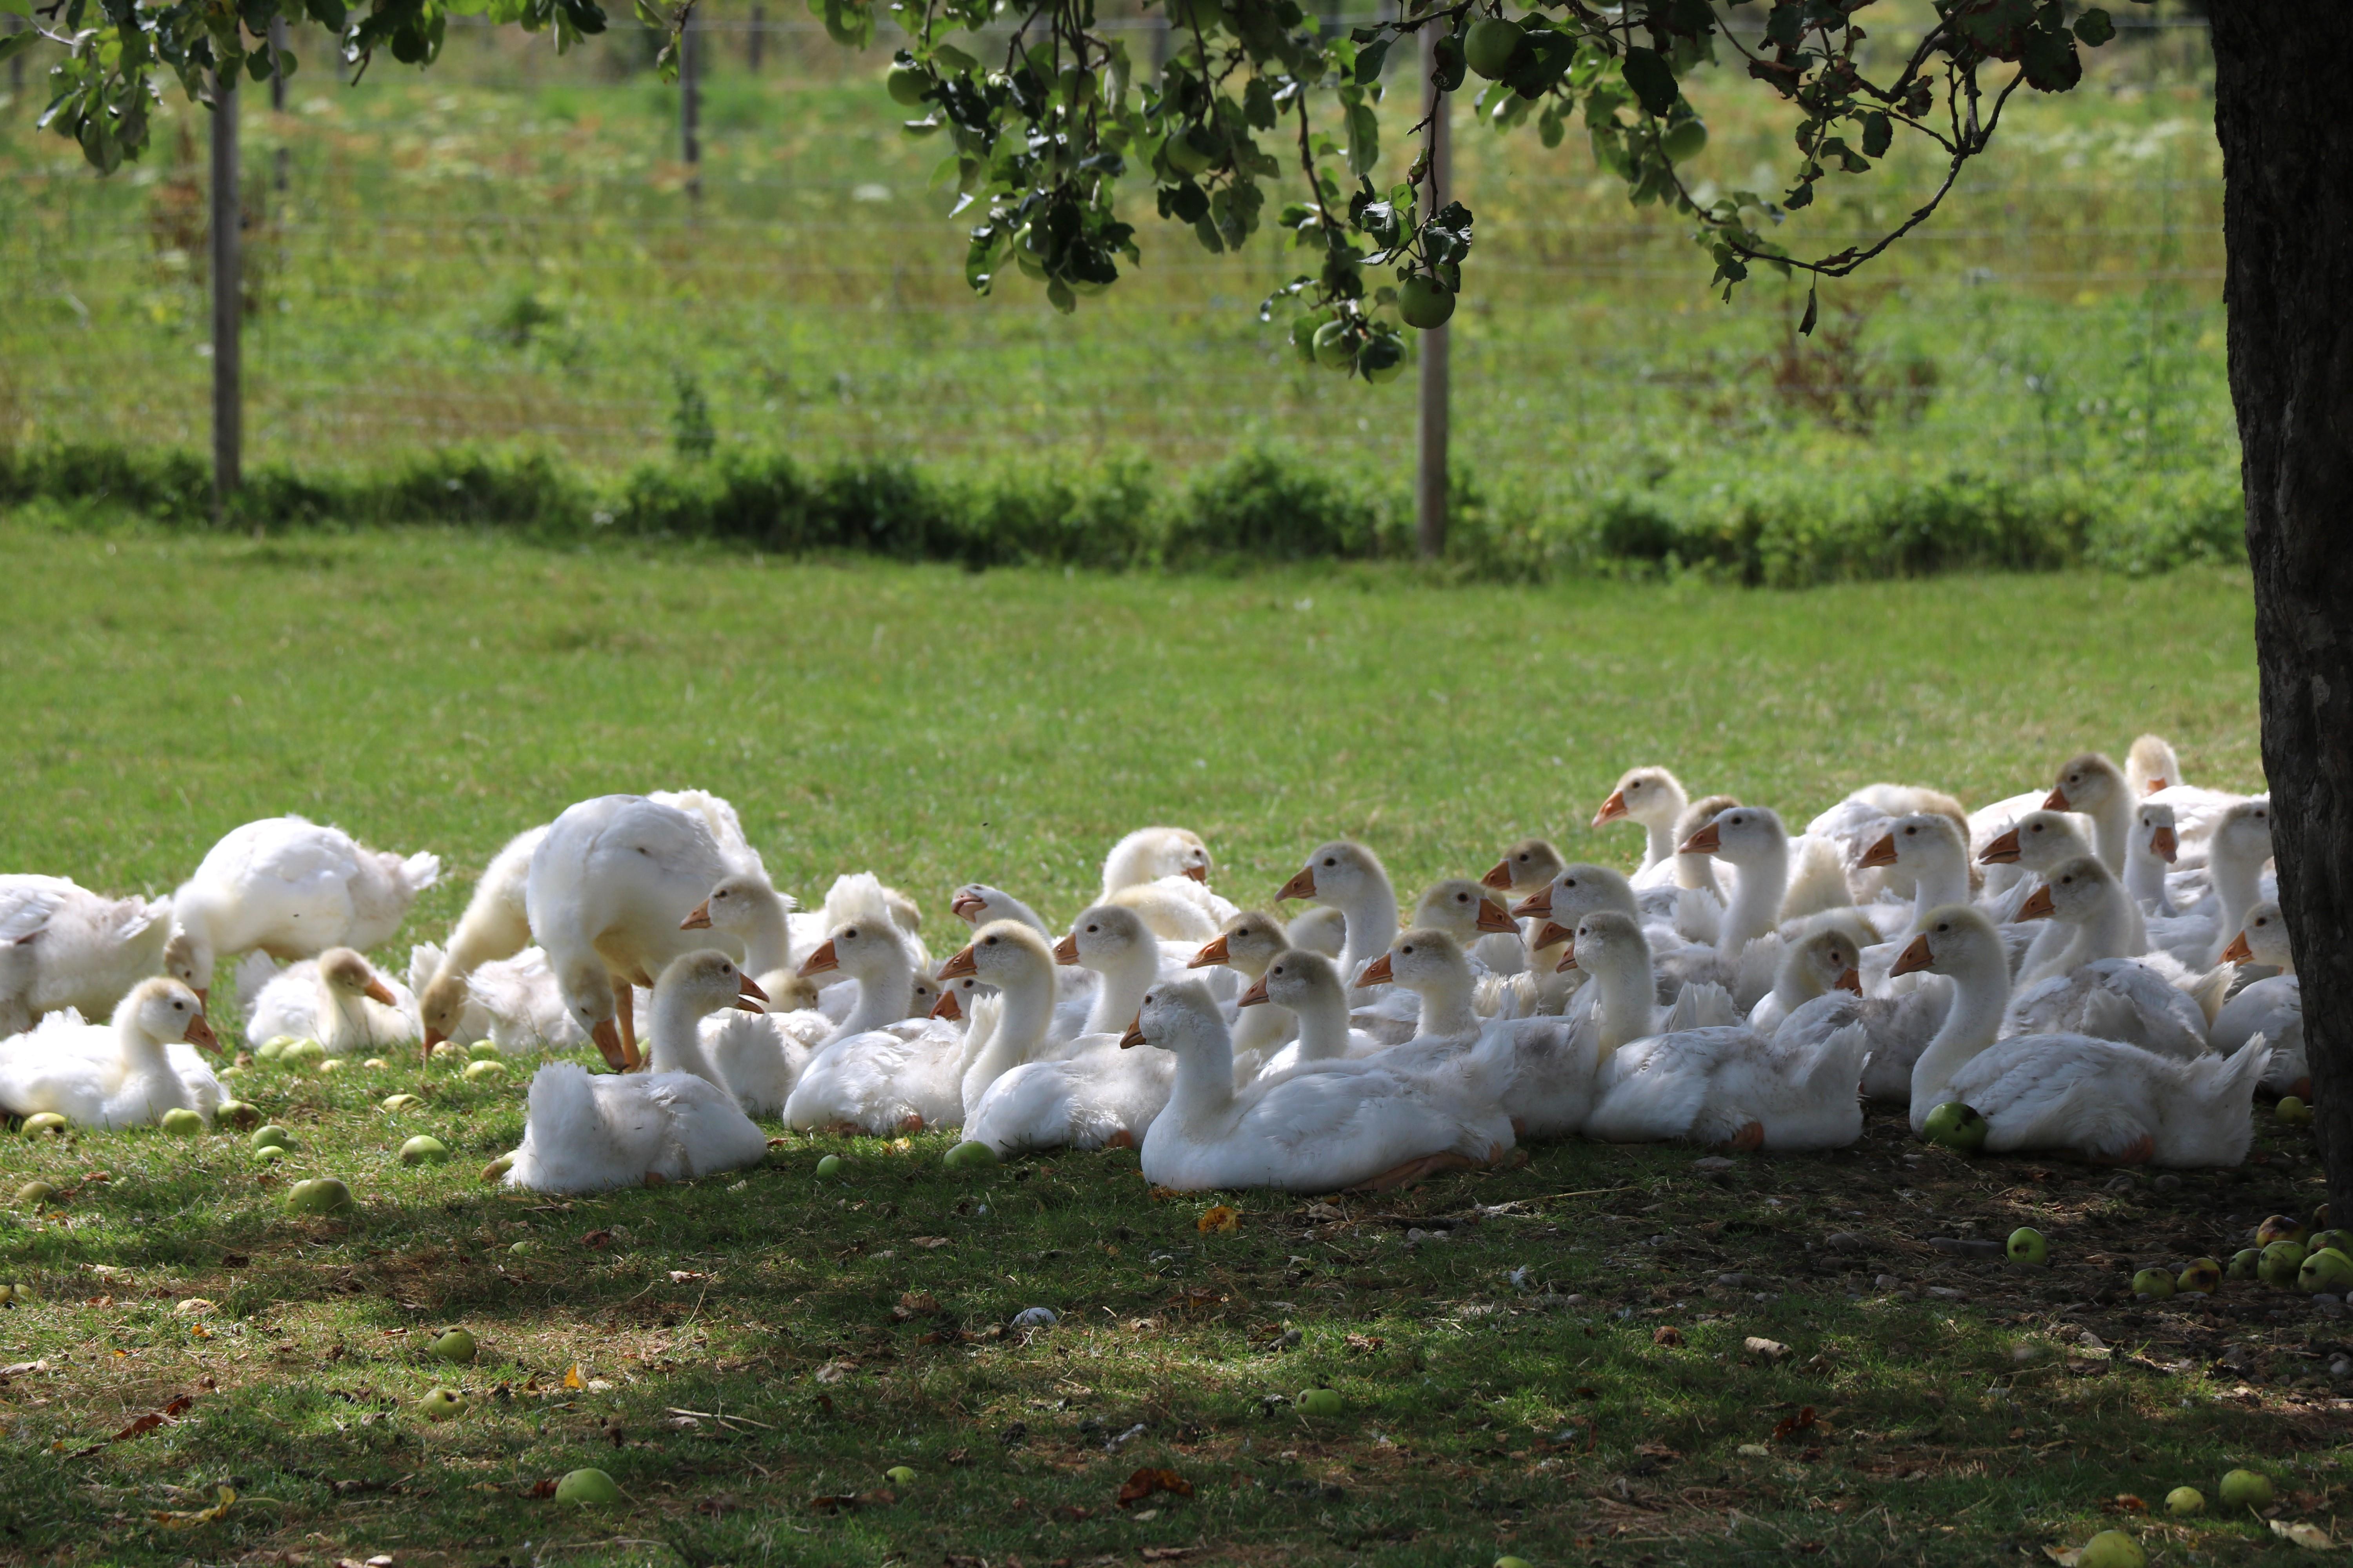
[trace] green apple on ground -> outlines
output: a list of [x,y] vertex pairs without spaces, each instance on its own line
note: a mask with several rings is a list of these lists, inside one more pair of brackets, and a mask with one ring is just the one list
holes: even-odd
[[950,1169],[977,1169],[994,1166],[1000,1163],[991,1145],[975,1141],[967,1141],[953,1146],[943,1158],[943,1165]]
[[1922,1135],[1926,1141],[1966,1153],[1973,1153],[1982,1149],[1989,1131],[1989,1123],[1974,1109],[1957,1101],[1948,1101],[1933,1108],[1924,1122]]
[[2342,1295],[2353,1288],[2353,1258],[2333,1248],[2325,1248],[2309,1252],[2299,1267],[2296,1281],[2297,1287],[2308,1294],[2326,1294]]
[[2275,1214],[2264,1219],[2257,1228],[2255,1245],[2260,1248],[2283,1240],[2305,1243],[2310,1234],[2309,1228],[2285,1215]]
[[200,1114],[192,1109],[179,1107],[165,1110],[159,1121],[160,1130],[169,1135],[185,1137],[201,1135],[206,1131],[204,1120]]
[[2189,1293],[2209,1294],[2219,1289],[2223,1278],[2221,1265],[2211,1258],[2200,1258],[2185,1266],[2176,1279],[2177,1290]]
[[287,1213],[298,1215],[327,1215],[349,1207],[353,1200],[348,1185],[339,1179],[332,1177],[318,1177],[295,1183],[289,1190],[285,1201]]
[[2250,1247],[2234,1253],[2227,1268],[2227,1277],[2232,1279],[2249,1280],[2258,1278],[2258,1268],[2261,1257],[2260,1249]]
[[913,1484],[917,1479],[917,1472],[910,1467],[902,1465],[892,1467],[885,1472],[886,1478],[897,1485],[903,1486]]
[[2147,1562],[2145,1552],[2134,1539],[2119,1531],[2109,1530],[2098,1532],[2087,1542],[2076,1558],[2076,1568],[2144,1568]]
[[2165,1268],[2150,1268],[2137,1271],[2130,1283],[2135,1293],[2156,1299],[2170,1298],[2176,1291],[2175,1277],[2172,1272]]
[[844,1163],[838,1154],[827,1154],[818,1161],[814,1174],[820,1179],[838,1179],[843,1174]]
[[2293,1126],[2309,1125],[2313,1119],[2313,1112],[2306,1101],[2300,1097],[2292,1094],[2284,1097],[2275,1104],[2274,1116],[2283,1125]]
[[2006,1245],[2007,1255],[2012,1262],[2029,1266],[2046,1266],[2050,1258],[2047,1240],[2040,1231],[2031,1227],[2021,1227],[2010,1233]]
[[471,1333],[459,1326],[447,1331],[427,1345],[427,1353],[439,1360],[453,1363],[471,1363],[477,1354],[477,1343]]
[[2206,1502],[2203,1495],[2194,1488],[2183,1486],[2173,1489],[2167,1494],[2165,1504],[2168,1513],[2177,1517],[2187,1517],[2201,1514],[2205,1511]]
[[2300,1243],[2291,1240],[2278,1240],[2263,1247],[2257,1265],[2257,1276],[2263,1283],[2278,1288],[2288,1288],[2295,1284],[2299,1272],[2307,1255],[2306,1249]]
[[439,1421],[448,1419],[463,1413],[469,1405],[463,1394],[448,1388],[437,1386],[419,1398],[417,1408],[428,1420]]
[[1336,1391],[1329,1388],[1314,1388],[1303,1392],[1298,1400],[1298,1408],[1305,1415],[1316,1416],[1328,1416],[1340,1415],[1344,1407],[1342,1397]]
[[255,1149],[272,1146],[288,1150],[293,1147],[290,1133],[283,1127],[274,1123],[267,1123],[252,1132],[248,1140],[249,1146]]
[[446,1162],[449,1156],[449,1150],[438,1139],[427,1135],[418,1135],[406,1140],[400,1148],[398,1156],[402,1163],[412,1166],[427,1163],[438,1163]]
[[242,1130],[253,1127],[260,1121],[261,1114],[258,1108],[248,1102],[233,1100],[224,1100],[216,1108],[216,1121]]
[[62,1136],[71,1125],[67,1118],[57,1112],[45,1111],[34,1113],[25,1119],[20,1129],[21,1134],[26,1137],[50,1136]]
[[2239,1468],[2229,1472],[2222,1478],[2219,1491],[2223,1505],[2231,1510],[2251,1509],[2259,1510],[2270,1506],[2274,1495],[2273,1484],[2263,1473]]
[[290,1152],[281,1145],[270,1144],[249,1150],[248,1155],[248,1163],[259,1165],[265,1165],[282,1162],[290,1157]]
[[17,1188],[15,1196],[17,1205],[33,1208],[47,1203],[53,1198],[56,1190],[52,1184],[45,1181],[32,1180],[25,1183]]
[[600,1469],[591,1468],[572,1470],[559,1479],[554,1496],[556,1502],[588,1506],[609,1506],[620,1504],[624,1500],[622,1492],[611,1477]]
[[463,1077],[471,1082],[509,1077],[510,1070],[505,1062],[494,1059],[477,1059],[470,1061],[463,1070]]

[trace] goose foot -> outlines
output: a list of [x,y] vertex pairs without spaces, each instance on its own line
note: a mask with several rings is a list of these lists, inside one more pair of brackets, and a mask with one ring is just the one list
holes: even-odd
[[[1510,1121],[1514,1133],[1515,1139],[1524,1138],[1525,1134],[1525,1122],[1524,1118],[1517,1116],[1513,1116]],[[1493,1157],[1491,1156],[1491,1164]]]
[[1760,1121],[1751,1121],[1745,1124],[1728,1139],[1715,1147],[1729,1152],[1752,1152],[1761,1148],[1765,1138],[1765,1131]]
[[925,1124],[922,1116],[918,1113],[911,1112],[897,1122],[896,1131],[904,1133],[912,1133],[923,1131]]
[[1107,1139],[1103,1146],[1106,1148],[1131,1149],[1136,1147],[1136,1139],[1129,1130],[1123,1128],[1115,1131]]
[[668,1179],[658,1171],[649,1170],[643,1175],[643,1184],[649,1188],[660,1187],[669,1184]]
[[2152,1157],[2154,1151],[2154,1140],[2151,1134],[2144,1133],[2141,1137],[2112,1154],[2094,1151],[2089,1156],[2089,1162],[2095,1164],[2119,1166],[2147,1163]]
[[1388,1191],[1412,1184],[1434,1175],[1450,1171],[1483,1168],[1482,1162],[1450,1151],[1409,1161],[1380,1173],[1347,1190],[1363,1193]]

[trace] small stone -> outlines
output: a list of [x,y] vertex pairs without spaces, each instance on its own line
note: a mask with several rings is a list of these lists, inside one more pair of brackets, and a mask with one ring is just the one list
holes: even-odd
[[1787,1344],[1764,1337],[1752,1335],[1744,1339],[1743,1347],[1745,1352],[1761,1358],[1769,1363],[1777,1363],[1788,1357],[1792,1352]]
[[1883,1290],[1894,1290],[1901,1288],[1902,1280],[1894,1275],[1882,1273],[1874,1278],[1874,1288]]
[[1019,1311],[1011,1320],[1010,1326],[1017,1329],[1048,1328],[1057,1325],[1060,1321],[1059,1316],[1052,1309],[1041,1306],[1034,1306]]
[[1944,1300],[1958,1302],[1968,1300],[1967,1292],[1955,1288],[1937,1286],[1929,1286],[1926,1290],[1927,1294]]
[[1694,1169],[1705,1173],[1728,1172],[1736,1168],[1736,1162],[1727,1157],[1712,1155],[1700,1158],[1694,1162]]
[[1832,1250],[1852,1252],[1869,1251],[1872,1245],[1868,1239],[1855,1233],[1841,1231],[1831,1233],[1825,1239],[1825,1245]]

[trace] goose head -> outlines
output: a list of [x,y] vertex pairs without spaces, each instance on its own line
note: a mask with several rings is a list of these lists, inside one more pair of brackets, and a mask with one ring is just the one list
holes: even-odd
[[1412,924],[1440,929],[1466,947],[1484,935],[1500,933],[1517,934],[1517,927],[1504,907],[1488,895],[1481,884],[1463,879],[1448,879],[1435,883],[1423,894],[1413,911]]
[[1187,966],[1190,968],[1225,965],[1252,978],[1263,974],[1270,961],[1291,946],[1284,924],[1265,911],[1248,910],[1232,917],[1219,936],[1202,947]]
[[164,957],[165,973],[192,990],[201,1001],[207,1001],[216,964],[216,957],[209,941],[183,927],[173,934],[167,942]]
[[1102,973],[1148,957],[1156,964],[1158,952],[1157,938],[1135,911],[1118,904],[1097,904],[1081,912],[1070,931],[1055,945],[1053,954],[1058,963],[1081,965]]
[[136,1031],[140,1037],[157,1046],[184,1041],[217,1055],[225,1054],[206,1016],[204,1004],[195,988],[173,976],[153,976],[132,989],[118,1005],[112,1017],[119,1031],[126,1026]]
[[2212,833],[2211,856],[2242,864],[2257,866],[2274,854],[2268,796],[2259,796],[2232,804],[2218,816]]
[[1224,1020],[1206,984],[1198,980],[1180,980],[1157,984],[1146,993],[1134,1020],[1126,1029],[1118,1041],[1123,1049],[1147,1044],[1181,1056],[1211,1047],[1213,1043],[1230,1044]]
[[2153,858],[2169,864],[2177,860],[2179,850],[2176,813],[2172,805],[2163,803],[2145,801],[2136,808],[2136,843]]
[[1564,867],[1546,889],[1514,906],[1511,912],[1521,918],[1545,918],[1548,922],[1536,938],[1537,947],[1551,947],[1567,940],[1581,916],[1595,910],[1615,910],[1635,919],[1639,908],[1630,879],[1617,869],[1581,862]]
[[1208,883],[1212,862],[1204,840],[1191,830],[1168,826],[1148,826],[1130,833],[1114,846],[1103,863],[1105,897],[1125,887],[1174,876]]
[[694,1018],[729,1008],[758,1014],[765,1013],[765,993],[724,952],[715,950],[698,950],[673,960],[658,977],[655,990],[658,1005],[676,999],[691,1007]]
[[1777,988],[1808,1000],[1834,989],[1843,989],[1862,995],[1862,986],[1859,970],[1860,948],[1851,934],[1835,927],[1824,927],[1791,944],[1785,952],[1777,977]]
[[1052,951],[1043,936],[1019,921],[999,920],[976,930],[972,942],[947,959],[937,975],[943,983],[971,976],[1002,990],[1014,984],[1042,980],[1050,986],[1056,961]]
[[2292,973],[2294,967],[2291,942],[2280,906],[2275,901],[2264,900],[2252,907],[2241,929],[2221,955],[2224,960],[2239,963],[2258,963]]
[[1858,863],[1861,868],[1905,866],[1924,868],[1941,865],[1966,866],[1968,847],[1960,827],[1941,813],[1919,813],[1894,818],[1883,837],[1866,849]]
[[1725,812],[1741,805],[1734,795],[1718,794],[1703,797],[1689,804],[1675,816],[1673,836],[1678,845],[1684,843]]
[[1261,977],[1241,996],[1240,1005],[1271,1004],[1296,1014],[1322,1005],[1345,1011],[1347,1001],[1335,964],[1320,953],[1291,950],[1277,955]]
[[1960,977],[1980,975],[1995,978],[2006,994],[2008,983],[2008,961],[2000,934],[1989,918],[1971,906],[1947,905],[1931,912],[1921,931],[1898,956],[1891,969],[1891,978],[1915,973],[1934,973]]
[[780,896],[764,876],[749,871],[731,875],[720,880],[702,902],[679,923],[681,930],[716,929],[740,938],[754,929],[763,910],[773,910]]
[[1317,952],[1336,959],[1345,951],[1346,922],[1344,911],[1333,907],[1315,904],[1289,921],[1283,928],[1290,947]]
[[2126,763],[2126,774],[2128,792],[2135,798],[2164,789],[2184,781],[2181,767],[2174,750],[2167,741],[2154,734],[2142,734],[2132,742]]
[[1760,806],[1740,805],[1720,813],[1681,844],[1679,853],[1712,855],[1738,865],[1751,864],[1776,850],[1787,851],[1787,833],[1777,813]]
[[320,955],[317,973],[320,984],[345,1002],[364,998],[389,1007],[397,1005],[397,999],[362,954],[348,947],[331,948]]
[[2044,810],[2094,814],[2111,802],[2127,797],[2125,775],[2111,760],[2100,753],[2087,752],[2073,758],[2061,768],[2054,785],[2044,802]]
[[1662,767],[1641,766],[1627,771],[1597,811],[1591,824],[1597,827],[1620,820],[1631,820],[1645,826],[1672,827],[1688,802],[1688,795],[1672,773]]
[[434,1047],[449,1038],[460,1021],[470,997],[467,977],[454,973],[437,975],[417,996],[424,1033],[424,1052],[428,1058]]
[[961,1019],[964,1016],[956,984],[941,982],[928,976],[917,975],[911,984],[908,1016],[912,1018],[941,1017],[952,1020]]
[[1353,841],[1333,841],[1317,847],[1299,872],[1293,875],[1277,893],[1277,900],[1313,899],[1329,905],[1345,905],[1388,884],[1387,871],[1371,849]]
[[1647,972],[1650,961],[1648,943],[1635,917],[1612,908],[1592,909],[1577,918],[1574,926],[1565,933],[1567,945],[1556,968],[1564,973],[1580,969],[1599,974],[1614,963],[1639,962]]
[[903,963],[907,954],[903,940],[894,920],[866,918],[843,922],[803,961],[795,973],[804,981],[836,970],[862,982],[880,974],[895,963]]
[[1355,983],[1362,987],[1391,982],[1419,993],[1451,986],[1467,986],[1470,982],[1469,965],[1461,949],[1446,931],[1431,926],[1416,926],[1398,935],[1388,952],[1369,963]]
[[2069,924],[2085,924],[2102,912],[2121,889],[2114,876],[2095,856],[2073,857],[2049,869],[2042,883],[2017,911],[2021,921],[2050,917]]
[[2024,814],[2012,827],[1989,843],[1978,858],[1985,864],[2020,864],[2034,870],[2044,870],[2063,860],[2090,852],[2091,846],[2066,813],[2047,807]]
[[1558,850],[1546,839],[1532,837],[1512,846],[1481,880],[1484,887],[1500,891],[1530,894],[1548,885],[1566,864]]

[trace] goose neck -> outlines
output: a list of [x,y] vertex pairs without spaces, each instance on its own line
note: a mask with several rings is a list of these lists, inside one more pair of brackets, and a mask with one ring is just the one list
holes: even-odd
[[2160,915],[2172,914],[2166,879],[2166,863],[2148,850],[2137,836],[2129,847],[2124,881],[2127,895],[2137,904]]
[[1939,855],[1915,870],[1915,894],[1913,911],[1905,937],[1906,941],[1925,929],[1928,913],[1946,905],[1968,902],[1967,867],[1946,855]]
[[2217,834],[2210,856],[2210,877],[2221,909],[2220,946],[2241,930],[2260,892],[2261,861],[2225,843],[2224,835]]
[[789,928],[783,899],[773,894],[754,898],[747,917],[736,933],[744,947],[744,966],[747,973],[764,976],[791,968]]
[[318,1003],[316,1026],[319,1042],[331,1056],[340,1056],[372,1043],[364,997],[348,995],[322,980],[317,988]]
[[2133,820],[2133,811],[2119,791],[2111,789],[2107,797],[2088,813],[2094,825],[2095,852],[2112,872],[2121,876],[2126,868]]
[[1393,891],[1384,879],[1348,900],[1335,904],[1344,918],[1344,957],[1341,966],[1344,983],[1348,983],[1378,955],[1388,951],[1398,931],[1397,901]]
[[1610,1054],[1630,1041],[1652,1034],[1656,1006],[1654,984],[1647,953],[1611,954],[1592,968],[1599,1059],[1606,1060]]
[[652,995],[649,1023],[650,1070],[657,1072],[695,1071],[697,1059],[701,1057],[700,1024],[702,1016],[691,998],[678,989],[657,985]]
[[1997,941],[1946,969],[1953,984],[1953,994],[1943,1025],[1916,1060],[1912,1079],[1910,1119],[1914,1132],[1921,1131],[1930,1111],[1947,1098],[1951,1079],[1971,1059],[1995,1043],[2010,996],[2006,962]]
[[1298,1025],[1298,1059],[1303,1061],[1335,1059],[1348,1055],[1349,1027],[1345,1000],[1339,994],[1319,994],[1300,997],[1293,1010]]
[[1421,1037],[1448,1037],[1478,1032],[1482,1022],[1473,1005],[1474,986],[1466,964],[1457,973],[1449,973],[1423,984],[1418,990],[1420,1006],[1418,1032]]
[[132,1075],[149,1076],[168,1071],[167,1047],[139,1025],[135,1017],[125,1017],[116,1026],[116,1037],[122,1062]]
[[1136,1016],[1145,996],[1158,977],[1157,952],[1139,948],[1116,956],[1095,970],[1101,977],[1096,997],[1086,1022],[1086,1033],[1117,1033],[1124,1030]]
[[1739,882],[1721,931],[1719,952],[1726,957],[1736,956],[1747,944],[1775,929],[1787,889],[1788,864],[1788,839],[1783,837],[1766,846],[1761,852],[1738,863]]
[[1673,876],[1676,886],[1704,891],[1722,897],[1713,856],[1703,854],[1678,854],[1673,855]]
[[[1185,1124],[1196,1124],[1229,1111],[1235,1102],[1231,1040],[1221,1029],[1187,1042],[1184,1049],[1177,1051],[1169,1110]],[[1144,1046],[1134,1049],[1152,1049],[1157,1047]]]
[[1055,986],[1051,968],[993,977],[1000,986],[995,1024],[985,1042],[970,1054],[962,1087],[967,1116],[976,1110],[981,1095],[1000,1077],[1043,1049],[1052,1023]]
[[2077,938],[2068,950],[2073,964],[2128,956],[2133,950],[2132,938],[2136,910],[2121,886],[2109,889],[2082,923]]
[[859,988],[857,1004],[832,1037],[842,1038],[882,1027],[905,1017],[912,1002],[913,963],[903,947],[894,942],[855,974]]

